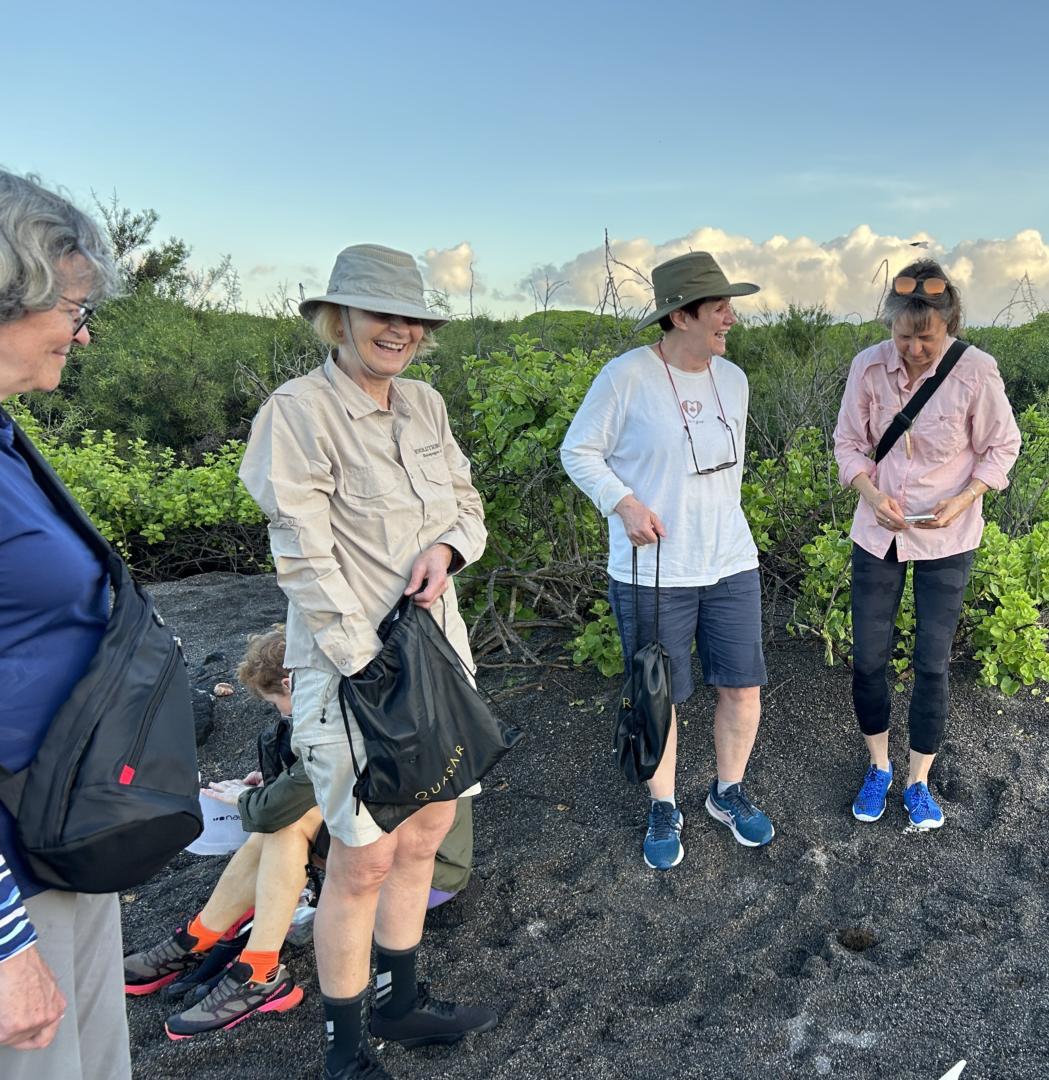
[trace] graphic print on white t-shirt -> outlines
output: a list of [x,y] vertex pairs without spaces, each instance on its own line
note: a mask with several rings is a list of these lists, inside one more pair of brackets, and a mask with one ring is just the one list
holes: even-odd
[[[733,460],[732,437],[726,424],[722,420],[709,368],[702,372],[683,372],[675,369],[673,378],[680,400],[680,409],[683,419],[687,418],[697,464],[700,470],[712,469]],[[687,443],[682,422],[682,439]],[[669,395],[672,389],[668,380],[667,389]]]

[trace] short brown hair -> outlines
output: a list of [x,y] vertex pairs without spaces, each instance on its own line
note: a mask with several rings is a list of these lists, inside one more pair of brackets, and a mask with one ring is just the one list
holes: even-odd
[[286,648],[285,627],[278,623],[269,632],[250,636],[244,657],[237,669],[237,678],[253,696],[262,699],[266,694],[277,695],[286,692],[281,681],[290,674],[284,666],[284,657]]
[[897,272],[893,277],[910,276],[920,281],[931,276],[941,278],[946,284],[946,290],[941,294],[932,296],[917,292],[900,296],[890,289],[885,301],[883,312],[883,321],[890,331],[897,320],[906,319],[917,333],[926,330],[931,312],[938,314],[945,320],[948,335],[956,336],[961,327],[963,315],[960,293],[937,261],[927,258],[915,261]]
[[[692,318],[697,317],[699,309],[704,303],[717,302],[725,298],[719,297],[702,297],[685,304],[675,310],[680,310]],[[674,324],[671,317],[673,312],[669,312],[659,319],[658,325],[664,333],[668,333],[675,328]]]

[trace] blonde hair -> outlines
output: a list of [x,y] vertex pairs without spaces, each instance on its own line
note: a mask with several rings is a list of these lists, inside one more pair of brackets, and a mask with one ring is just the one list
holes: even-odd
[[[317,303],[309,318],[315,334],[325,344],[332,348],[338,348],[343,340],[341,314],[342,306],[329,302],[324,301]],[[423,321],[424,333],[411,362],[424,358],[437,347],[433,326]]]
[[281,681],[290,674],[284,665],[286,645],[284,624],[276,624],[271,630],[263,634],[251,635],[248,639],[248,646],[243,659],[237,669],[237,678],[253,696],[262,700],[265,695],[277,695],[286,693]]

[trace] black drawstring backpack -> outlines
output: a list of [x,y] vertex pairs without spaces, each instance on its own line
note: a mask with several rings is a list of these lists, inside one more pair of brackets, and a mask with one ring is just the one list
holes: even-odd
[[656,772],[665,750],[670,728],[672,702],[669,657],[659,640],[659,575],[660,543],[657,538],[656,559],[654,640],[638,648],[639,618],[637,548],[632,549],[632,590],[634,610],[634,654],[625,658],[627,669],[616,717],[613,738],[613,749],[618,766],[628,782],[638,784],[648,781]]
[[[362,801],[377,824],[388,833],[419,808],[433,802],[453,800],[485,776],[498,760],[524,736],[522,732],[496,718],[468,677],[461,659],[430,613],[405,596],[377,628],[384,648],[360,673],[341,679],[339,698],[356,779],[353,791],[358,811]],[[361,770],[350,740],[348,712],[354,716],[364,738],[368,759]]]
[[62,890],[95,893],[118,891],[145,882],[202,832],[194,725],[188,677],[179,642],[154,609],[152,597],[133,580],[125,564],[97,530],[28,438],[15,426],[15,444],[42,490],[108,569],[114,600],[107,627],[87,670],[55,715],[34,760],[16,773],[0,766],[0,799],[16,819],[18,842],[32,873],[50,886]]

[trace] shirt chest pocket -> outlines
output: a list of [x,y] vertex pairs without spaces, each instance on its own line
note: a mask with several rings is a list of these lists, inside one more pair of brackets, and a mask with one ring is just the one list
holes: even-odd
[[923,453],[930,461],[941,463],[951,460],[969,444],[968,419],[966,413],[961,411],[953,412],[937,409],[934,402],[930,401],[920,415],[915,425],[915,434],[920,439]]
[[390,468],[367,466],[348,469],[343,472],[339,481],[339,491],[350,503],[366,506],[376,506],[394,490],[398,478]]
[[441,455],[420,460],[419,469],[424,481],[424,498],[428,513],[446,515],[450,513],[454,519],[456,511],[456,503],[452,477],[446,462]]

